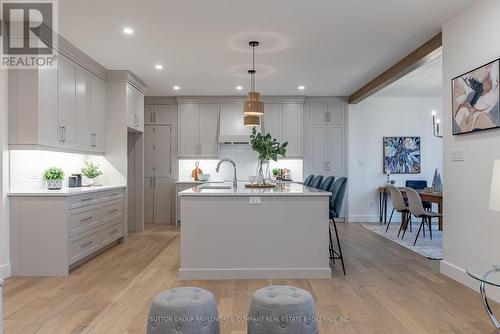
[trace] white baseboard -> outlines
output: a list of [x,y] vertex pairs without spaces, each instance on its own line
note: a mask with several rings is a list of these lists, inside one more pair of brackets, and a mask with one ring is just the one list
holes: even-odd
[[226,269],[181,269],[179,271],[179,280],[211,280],[234,279],[327,279],[331,278],[332,273],[330,268],[305,268],[283,269],[269,269],[265,268],[259,269],[236,268]]
[[1,279],[5,279],[11,276],[11,264],[9,263],[5,264],[0,264],[0,277]]
[[[479,282],[468,275],[464,269],[448,262],[444,260],[440,260],[440,272],[444,275],[449,277],[467,287],[479,293]],[[486,291],[488,298],[500,303],[500,289],[492,287],[487,286]]]

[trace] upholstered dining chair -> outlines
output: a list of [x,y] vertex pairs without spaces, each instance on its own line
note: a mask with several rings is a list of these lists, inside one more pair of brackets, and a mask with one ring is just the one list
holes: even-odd
[[411,214],[418,218],[422,218],[422,220],[415,239],[413,245],[415,245],[423,227],[424,229],[424,237],[425,235],[425,223],[428,223],[430,238],[432,241],[432,218],[439,217],[442,215],[431,211],[429,211],[424,209],[422,201],[420,195],[413,189],[408,187],[404,189],[408,202],[408,206]]
[[310,187],[314,188],[319,189],[321,185],[323,180],[323,176],[322,175],[318,175],[314,177],[314,178],[311,182],[309,186]]
[[347,177],[340,177],[333,182],[329,191],[333,194],[330,198],[329,209],[329,219],[332,221],[337,241],[338,252],[334,249],[330,225],[329,226],[329,242],[330,260],[335,263],[335,259],[340,259],[342,266],[344,275],[346,274],[343,256],[339,237],[336,225],[335,219],[338,218],[341,212],[343,204],[346,191],[347,183]]
[[390,193],[393,207],[390,218],[387,224],[386,233],[388,232],[388,229],[391,223],[392,218],[395,211],[400,213],[402,218],[401,224],[398,233],[398,237],[403,229],[405,229],[409,223],[411,229],[411,222],[409,222],[409,215],[410,213],[408,206],[406,204],[402,194],[398,188],[391,184],[387,186]]
[[320,189],[326,191],[330,191],[331,187],[335,180],[335,177],[333,176],[327,176],[322,182]]
[[315,176],[316,175],[310,174],[312,175],[307,176],[303,183],[303,185],[308,186],[310,186],[311,183]]

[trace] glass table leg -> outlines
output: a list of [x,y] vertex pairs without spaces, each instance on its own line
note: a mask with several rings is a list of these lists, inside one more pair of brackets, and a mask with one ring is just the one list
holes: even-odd
[[480,291],[482,296],[483,302],[485,309],[498,332],[498,331],[500,328],[500,324],[493,313],[488,303],[488,302],[485,289],[485,284],[486,283],[482,282],[480,284]]

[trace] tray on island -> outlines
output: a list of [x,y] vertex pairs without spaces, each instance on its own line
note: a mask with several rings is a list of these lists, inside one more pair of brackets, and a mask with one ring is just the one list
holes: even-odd
[[277,186],[273,184],[245,184],[245,188],[256,189],[267,189],[274,188]]

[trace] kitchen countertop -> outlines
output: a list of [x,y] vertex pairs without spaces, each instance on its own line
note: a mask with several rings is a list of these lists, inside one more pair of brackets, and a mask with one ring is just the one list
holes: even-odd
[[14,197],[18,197],[22,196],[26,197],[30,196],[71,196],[84,194],[103,191],[118,189],[126,188],[126,185],[119,185],[117,186],[96,186],[88,187],[68,188],[64,188],[60,190],[52,190],[44,189],[34,190],[18,191],[10,192],[7,196]]
[[[225,196],[229,197],[240,196],[314,196],[330,196],[332,193],[308,187],[298,183],[291,183],[274,188],[266,189],[255,189],[245,188],[244,185],[249,183],[238,183],[238,187],[235,189],[231,187],[231,189],[204,189],[200,186],[196,186],[190,189],[185,190],[179,193],[179,196]],[[224,183],[230,185],[232,183]]]

